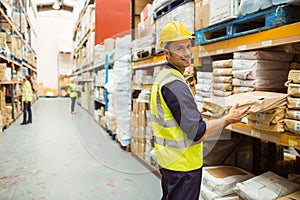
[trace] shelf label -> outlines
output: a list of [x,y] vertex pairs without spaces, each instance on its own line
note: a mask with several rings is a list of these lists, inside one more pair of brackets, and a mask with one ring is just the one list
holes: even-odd
[[298,142],[290,139],[288,141],[288,145],[292,147],[294,146],[298,146]]
[[222,49],[220,49],[215,52],[218,54],[223,54],[224,50]]
[[251,135],[256,137],[260,137],[261,135],[261,133],[257,131],[253,130],[251,130]]
[[263,44],[261,45],[265,47],[266,46],[271,46],[272,44],[272,40],[266,40],[268,41],[264,41],[260,44]]
[[205,52],[201,53],[201,56],[204,57],[208,56],[208,52]]
[[238,46],[238,49],[239,51],[246,50],[246,45],[240,45],[242,46]]
[[230,124],[225,127],[228,129],[232,129],[232,124]]

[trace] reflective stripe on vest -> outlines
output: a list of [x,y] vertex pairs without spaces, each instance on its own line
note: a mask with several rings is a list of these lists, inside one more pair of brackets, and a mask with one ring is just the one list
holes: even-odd
[[190,147],[190,146],[198,144],[198,142],[194,142],[194,141],[188,139],[181,141],[168,140],[168,139],[157,137],[154,136],[154,140],[156,144],[163,146],[174,148],[176,148],[180,149]]
[[[178,71],[174,69],[168,68],[164,68],[159,74],[156,78],[152,88],[151,97],[151,103],[150,105],[152,126],[154,138],[154,142],[158,164],[162,167],[170,170],[181,171],[188,171],[198,169],[203,166],[202,142],[195,142],[187,138],[187,134],[183,132],[183,131],[178,124],[169,108],[164,99],[161,91],[162,87],[172,82],[176,81],[180,81],[184,83],[189,87],[186,82],[182,74]],[[190,88],[191,95],[193,94]]]

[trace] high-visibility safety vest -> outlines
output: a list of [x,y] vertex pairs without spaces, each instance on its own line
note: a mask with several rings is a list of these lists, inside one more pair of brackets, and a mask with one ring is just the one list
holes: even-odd
[[77,97],[76,87],[75,84],[71,84],[73,83],[69,84],[69,86],[68,87],[70,88],[68,88],[70,97],[73,98],[73,97]]
[[[159,165],[163,168],[175,171],[180,171],[184,172],[193,170],[201,168],[203,164],[203,148],[202,142],[195,142],[189,139],[188,139],[187,135],[180,127],[173,116],[164,99],[162,93],[162,87],[169,83],[176,81],[181,81],[185,84],[187,84],[182,74],[178,71],[174,69],[170,68],[164,68],[158,75],[152,87],[151,98],[151,102],[150,106],[152,126],[154,138],[154,143],[156,154],[157,161]],[[187,115],[190,113],[180,113],[183,115]],[[191,89],[190,90],[193,96]]]
[[23,85],[22,98],[22,102],[26,101],[31,102],[32,102],[33,93],[31,85],[29,81],[27,80],[26,80]]

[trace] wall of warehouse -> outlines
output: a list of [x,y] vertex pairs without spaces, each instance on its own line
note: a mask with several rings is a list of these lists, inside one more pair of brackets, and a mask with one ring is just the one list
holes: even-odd
[[57,11],[53,10],[51,11],[39,12],[37,18],[37,32],[38,36],[36,42],[37,59],[37,63],[38,83],[44,83],[44,87],[49,87],[54,89],[58,89],[58,66],[62,67],[66,65],[70,65],[70,63],[64,63],[64,59],[59,59],[60,61],[58,64],[58,52],[61,51],[71,51],[72,43],[72,39],[74,24],[74,18],[72,13],[63,10]]

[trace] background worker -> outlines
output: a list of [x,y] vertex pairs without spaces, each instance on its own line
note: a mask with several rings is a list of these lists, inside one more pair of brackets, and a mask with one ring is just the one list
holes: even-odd
[[[32,115],[31,106],[33,94],[33,88],[34,88],[32,83],[30,75],[26,75],[24,81],[22,90],[22,94],[23,110],[23,121],[21,124],[21,125],[25,125],[31,123],[32,123]],[[28,115],[28,120],[27,118]]]
[[74,82],[74,80],[72,80],[68,86],[68,91],[71,101],[71,114],[75,114],[76,113],[75,110],[75,105],[76,99],[78,95],[76,90],[76,86]]
[[222,118],[205,122],[202,118],[194,99],[191,89],[187,84],[183,75],[185,68],[191,65],[192,53],[192,36],[188,30],[181,22],[175,21],[164,24],[161,30],[159,41],[160,48],[163,49],[167,62],[163,70],[158,74],[152,87],[150,108],[156,155],[162,177],[161,182],[163,194],[162,200],[199,200],[202,172],[203,161],[202,144],[203,140],[207,137],[220,133],[224,127],[231,123],[239,122],[245,116],[250,107],[240,109],[236,105],[231,108],[226,116]]

